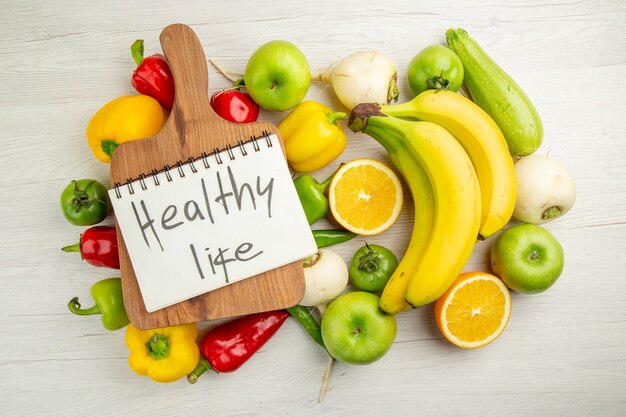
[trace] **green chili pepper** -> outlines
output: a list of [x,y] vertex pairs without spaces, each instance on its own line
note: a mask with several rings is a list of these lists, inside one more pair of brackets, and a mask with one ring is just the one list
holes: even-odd
[[86,309],[82,309],[77,297],[72,298],[68,304],[68,307],[71,312],[78,315],[87,315],[102,314],[101,318],[103,327],[108,330],[117,330],[122,328],[129,324],[129,320],[124,306],[122,293],[121,278],[108,278],[95,283],[91,289],[91,293],[96,305]]
[[309,224],[312,224],[323,217],[328,213],[329,207],[328,199],[325,193],[331,183],[334,173],[322,183],[318,183],[316,179],[311,174],[304,174],[294,179],[294,184],[301,203],[306,215]]
[[347,230],[339,229],[332,229],[328,230],[313,230],[312,233],[317,244],[318,248],[321,248],[341,243],[350,240],[356,236],[356,234]]
[[326,349],[325,345],[322,338],[321,332],[321,328],[317,320],[313,316],[308,308],[300,305],[298,305],[285,309],[289,314],[299,322],[313,340],[322,347]]

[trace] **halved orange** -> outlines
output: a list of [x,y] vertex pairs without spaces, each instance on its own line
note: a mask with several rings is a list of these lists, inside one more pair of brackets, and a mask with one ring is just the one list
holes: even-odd
[[452,285],[435,303],[435,317],[439,328],[443,335],[452,343],[463,348],[476,348],[484,346],[495,340],[504,330],[509,320],[511,309],[511,297],[508,289],[498,277],[484,272],[469,272],[461,274]]
[[348,230],[361,235],[376,235],[388,229],[397,219],[402,207],[403,201],[402,186],[398,177],[393,170],[386,165],[376,160],[365,158],[351,161],[342,166],[333,177],[328,192],[330,209],[335,220]]

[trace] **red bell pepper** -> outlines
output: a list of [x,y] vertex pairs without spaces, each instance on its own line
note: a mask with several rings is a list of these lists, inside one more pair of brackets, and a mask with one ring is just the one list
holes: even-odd
[[210,369],[218,373],[226,373],[235,371],[241,366],[271,338],[278,330],[289,316],[285,310],[278,310],[249,315],[218,326],[209,331],[200,342],[200,351],[202,356],[196,368],[186,377],[190,383],[195,383],[200,375]]
[[157,100],[165,109],[171,111],[174,101],[175,90],[173,77],[168,64],[163,55],[157,54],[144,58],[144,49],[143,40],[136,40],[131,47],[131,52],[137,66],[131,78],[131,83],[136,90],[141,94],[150,96]]
[[235,123],[249,123],[257,121],[259,114],[259,105],[246,93],[242,92],[235,88],[216,92],[211,96],[210,103],[212,107],[219,116],[228,121]]
[[63,247],[62,250],[66,252],[80,252],[82,258],[88,263],[94,266],[111,268],[116,269],[120,268],[119,254],[118,249],[116,228],[111,226],[95,226],[88,229],[81,235],[78,243]]
[[210,100],[210,104],[216,113],[225,120],[235,123],[249,123],[257,121],[259,115],[260,107],[251,97],[250,95],[241,91],[245,84],[243,79],[236,79],[210,58],[209,62],[227,79],[234,83],[231,88],[213,93]]

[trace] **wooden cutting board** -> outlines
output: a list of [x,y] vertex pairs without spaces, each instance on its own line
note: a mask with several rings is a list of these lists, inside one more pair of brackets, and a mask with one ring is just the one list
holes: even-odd
[[[117,148],[112,159],[110,174],[112,185],[121,184],[167,166],[176,166],[177,161],[185,161],[227,146],[235,146],[243,141],[266,134],[275,134],[280,138],[277,127],[270,123],[234,124],[221,119],[210,106],[208,95],[208,76],[205,55],[196,34],[186,25],[175,24],[165,28],[160,35],[161,45],[174,77],[176,93],[174,107],[163,129],[152,138],[124,143]],[[210,320],[284,308],[298,304],[304,293],[304,280],[302,263],[298,261],[235,283],[151,313],[146,310],[128,253],[118,225],[118,241],[120,254],[121,276],[125,306],[131,323],[138,328],[147,329],[206,320]]]

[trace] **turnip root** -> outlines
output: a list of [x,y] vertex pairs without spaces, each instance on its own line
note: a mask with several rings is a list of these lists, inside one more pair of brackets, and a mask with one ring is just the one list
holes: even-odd
[[350,110],[360,103],[368,103],[389,104],[392,100],[397,101],[399,93],[397,85],[397,71],[395,63],[385,54],[375,51],[364,51],[354,53],[340,61],[337,65],[328,67],[325,71],[312,75],[312,79],[322,81],[331,85],[342,104]]
[[513,215],[516,220],[526,223],[535,224],[540,224],[560,217],[569,211],[573,205],[576,197],[575,184],[572,177],[566,169],[546,156],[536,155],[532,155],[521,158],[515,165],[517,184],[517,199]]
[[[343,259],[336,252],[326,249],[319,249],[318,253],[304,260],[305,294],[299,304],[303,306],[316,306],[323,317],[327,303],[337,297],[344,291],[347,286],[349,278],[349,274],[347,266]],[[318,402],[322,402],[326,391],[328,382],[333,365],[334,358],[330,355],[328,363],[324,376],[318,399]]]

